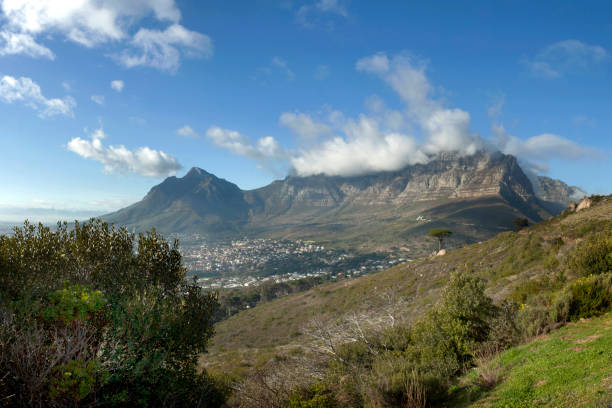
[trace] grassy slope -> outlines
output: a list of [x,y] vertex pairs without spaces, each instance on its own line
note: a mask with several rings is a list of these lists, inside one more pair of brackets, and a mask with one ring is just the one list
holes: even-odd
[[[439,227],[451,228],[455,232],[454,243],[471,243],[489,238],[500,232],[511,228],[513,219],[523,215],[500,197],[483,197],[478,199],[464,199],[425,201],[399,207],[395,205],[365,206],[355,206],[309,212],[290,213],[272,218],[255,219],[245,231],[251,235],[285,239],[312,239],[329,246],[355,249],[367,252],[375,250],[385,250],[395,246],[409,246],[415,256],[423,256],[431,251],[431,245],[423,239],[429,229]],[[427,223],[416,221],[417,216],[422,216],[432,221]]]
[[500,382],[492,389],[483,389],[478,386],[478,379],[483,368],[476,368],[460,380],[461,385],[456,391],[454,397],[449,406],[470,407],[607,407],[612,406],[612,312],[602,317],[569,324],[527,344],[512,348],[495,357],[488,365],[486,370],[499,370]]
[[[612,228],[612,197],[608,197],[592,208],[565,217],[561,216],[536,225],[518,233],[509,232],[503,233],[488,241],[451,251],[445,256],[421,259],[394,267],[382,272],[356,279],[322,285],[309,291],[281,298],[240,313],[218,324],[209,353],[203,359],[203,365],[210,369],[216,368],[239,375],[278,354],[297,349],[310,340],[302,332],[304,326],[313,318],[335,318],[351,312],[375,313],[382,303],[381,293],[392,287],[407,300],[403,313],[408,321],[420,315],[437,301],[440,291],[452,270],[469,268],[487,280],[487,294],[499,302],[509,295],[522,296],[538,290],[537,285],[525,285],[553,275],[562,267],[564,257],[576,244],[579,240],[595,231]],[[555,244],[556,238],[562,238],[563,245]]]

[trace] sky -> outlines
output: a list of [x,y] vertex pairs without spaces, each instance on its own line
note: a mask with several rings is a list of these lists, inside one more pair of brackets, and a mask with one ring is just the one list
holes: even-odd
[[113,0],[0,0],[0,221],[76,219],[107,213],[140,200],[151,187],[170,175],[182,176],[194,165],[249,190],[286,176],[321,174],[349,176],[402,168],[408,164],[425,163],[441,151],[457,151],[466,155],[484,147],[517,156],[526,172],[557,178],[591,193],[612,193],[612,4],[608,1],[464,1],[251,0],[237,1]]

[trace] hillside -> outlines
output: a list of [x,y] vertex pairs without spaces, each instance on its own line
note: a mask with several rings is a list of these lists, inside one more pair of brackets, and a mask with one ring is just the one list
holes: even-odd
[[[424,258],[399,265],[374,275],[322,285],[306,292],[290,295],[239,313],[216,325],[216,333],[208,355],[203,360],[204,366],[229,372],[244,373],[279,354],[300,349],[311,340],[303,331],[313,318],[328,322],[352,314],[383,315],[390,290],[401,299],[401,321],[413,321],[439,300],[440,290],[454,270],[470,270],[487,281],[486,293],[498,302],[508,297],[520,303],[529,302],[531,296],[547,290],[556,282],[565,267],[564,260],[578,243],[600,231],[612,231],[612,196],[599,199],[591,208],[574,213],[566,213],[516,233],[505,232],[488,241],[451,251],[445,256]],[[575,279],[572,275],[562,279]]]
[[[137,230],[156,229],[165,233],[199,233],[211,240],[232,238],[244,236],[283,239],[312,239],[331,246],[369,251],[408,246],[415,256],[422,256],[429,251],[422,239],[423,233],[432,228],[441,227],[451,228],[455,233],[451,245],[455,246],[487,239],[502,231],[509,230],[515,217],[526,217],[535,222],[548,218],[566,205],[566,201],[555,203],[539,199],[531,183],[513,156],[481,151],[469,157],[444,152],[427,163],[410,166],[398,171],[351,177],[333,177],[321,175],[306,177],[291,176],[255,190],[242,191],[234,184],[194,167],[182,178],[170,177],[150,191],[142,201],[104,217],[108,221]],[[564,183],[541,183],[548,200],[565,199],[568,193]]]
[[459,380],[448,406],[463,407],[506,407],[510,406],[531,407],[549,406],[554,407],[609,407],[612,403],[612,379],[611,375],[612,355],[612,312],[604,316],[572,323],[526,344],[509,349],[491,360],[481,361],[476,368]]

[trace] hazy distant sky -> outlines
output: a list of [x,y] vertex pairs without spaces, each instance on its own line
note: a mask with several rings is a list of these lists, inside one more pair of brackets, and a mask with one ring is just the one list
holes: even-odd
[[265,1],[84,0],[77,2],[61,1],[0,0],[0,220],[74,218],[112,211],[138,200],[167,175],[181,176],[195,165],[248,189],[262,186],[291,172],[304,175],[319,173],[349,175],[392,169],[424,161],[435,152],[456,149],[466,154],[487,145],[518,156],[527,170],[560,179],[594,193],[612,193],[612,1],[359,1],[355,0]]

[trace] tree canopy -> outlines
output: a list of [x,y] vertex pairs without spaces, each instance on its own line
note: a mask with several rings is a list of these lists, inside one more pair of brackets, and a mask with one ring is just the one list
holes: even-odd
[[197,374],[197,361],[213,333],[212,319],[218,305],[216,294],[202,291],[195,283],[187,280],[177,242],[170,244],[155,231],[135,236],[123,228],[116,228],[97,219],[70,228],[64,223],[53,230],[40,224],[36,227],[26,222],[22,228],[16,228],[12,236],[0,236],[0,372],[5,373],[0,382],[0,399],[10,406],[74,406],[78,405],[147,406],[196,406],[204,400],[219,399],[219,393],[205,373]]
[[429,231],[428,235],[437,239],[439,244],[439,248],[437,249],[441,249],[443,242],[445,239],[453,234],[451,230],[444,228],[437,228]]

